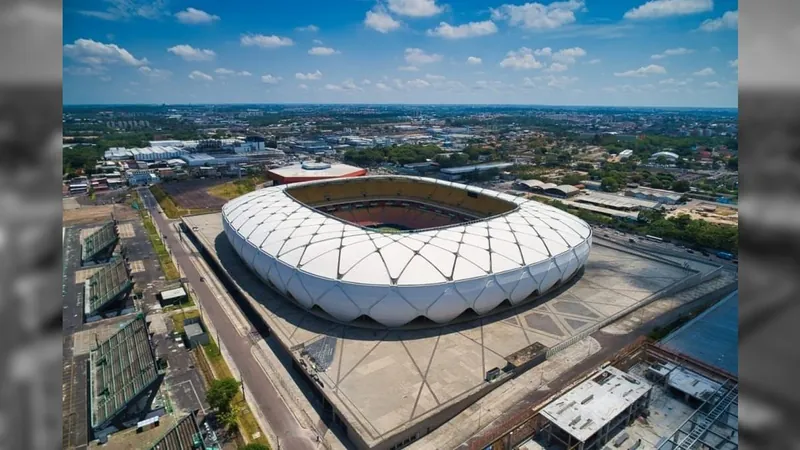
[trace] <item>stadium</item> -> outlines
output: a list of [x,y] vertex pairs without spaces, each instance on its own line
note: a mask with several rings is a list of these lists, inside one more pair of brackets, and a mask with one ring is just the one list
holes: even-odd
[[247,194],[229,202],[222,209],[223,229],[235,252],[259,279],[309,311],[323,312],[339,322],[400,327],[421,324],[446,324],[464,318],[491,314],[506,305],[517,305],[552,291],[578,274],[590,255],[592,230],[585,222],[558,209],[537,202],[481,188],[426,178],[391,176],[368,176],[274,186]]

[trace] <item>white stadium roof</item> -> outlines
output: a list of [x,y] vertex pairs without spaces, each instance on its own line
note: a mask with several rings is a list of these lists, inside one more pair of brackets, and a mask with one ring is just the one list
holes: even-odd
[[591,229],[584,221],[551,206],[501,193],[438,180],[407,177],[411,179],[466,189],[516,204],[517,208],[507,213],[481,220],[432,229],[387,234],[353,224],[318,211],[299,202],[286,193],[286,185],[275,186],[250,193],[229,202],[223,208],[222,214],[225,231],[236,252],[259,277],[307,308],[318,306],[337,319],[348,322],[364,314],[387,326],[401,326],[421,315],[441,323],[450,321],[469,308],[480,314],[489,312],[506,299],[515,305],[537,291],[541,294],[575,274],[588,258],[591,244]]

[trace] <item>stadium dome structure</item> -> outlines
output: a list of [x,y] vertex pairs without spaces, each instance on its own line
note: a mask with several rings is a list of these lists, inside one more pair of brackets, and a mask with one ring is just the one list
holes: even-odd
[[590,225],[572,215],[548,205],[486,189],[427,178],[392,176],[371,176],[274,186],[249,193],[228,202],[222,209],[223,228],[236,253],[262,281],[308,310],[319,308],[338,321],[349,322],[368,317],[387,327],[398,327],[423,317],[439,324],[449,323],[470,309],[480,315],[487,315],[505,301],[513,305],[550,291],[574,276],[589,258],[592,236]]

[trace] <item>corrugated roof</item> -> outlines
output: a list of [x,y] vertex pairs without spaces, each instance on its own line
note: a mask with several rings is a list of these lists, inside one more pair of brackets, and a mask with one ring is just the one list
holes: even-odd
[[739,322],[738,305],[738,290],[733,293],[715,305],[662,340],[661,345],[672,350],[682,353],[738,376],[738,326]]

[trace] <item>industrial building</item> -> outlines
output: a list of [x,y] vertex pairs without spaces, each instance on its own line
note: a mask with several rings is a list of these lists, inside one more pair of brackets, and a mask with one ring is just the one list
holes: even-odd
[[495,169],[500,170],[505,169],[514,165],[513,163],[485,163],[487,164],[482,164],[466,166],[446,168],[440,170],[443,177],[449,180],[459,180],[464,174],[476,172],[481,172]]
[[82,242],[81,249],[81,259],[83,265],[88,264],[102,262],[109,259],[119,240],[116,220],[112,220],[104,224],[97,230],[91,234]]
[[162,437],[148,450],[219,450],[222,448],[215,433],[210,428],[206,423],[203,427],[198,425],[196,415],[192,412],[181,419]]
[[287,184],[299,182],[338,178],[347,178],[364,176],[367,172],[366,169],[361,168],[344,164],[338,164],[309,162],[272,169],[267,172],[268,178],[274,181],[275,184]]
[[549,423],[544,426],[542,432],[546,434],[545,440],[549,443],[560,442],[566,450],[598,450],[617,433],[631,423],[649,406],[651,386],[649,382],[635,375],[624,372],[614,367],[609,366],[601,370],[590,378],[555,400],[542,410],[541,414]]
[[580,193],[579,189],[573,186],[569,185],[557,185],[559,186],[551,187],[545,189],[545,194],[555,197],[560,198],[566,198],[573,197]]
[[627,188],[624,192],[626,196],[646,200],[653,201],[658,203],[671,205],[679,203],[683,197],[683,194],[672,191],[639,186],[634,188]]
[[601,192],[592,192],[572,198],[574,202],[594,205],[621,211],[639,211],[645,209],[654,209],[660,206],[658,202],[631,197]]
[[141,148],[134,148],[130,149],[118,147],[111,148],[104,153],[105,160],[122,160],[153,161],[166,160],[180,157],[189,154],[189,149],[169,145],[167,146],[156,146]]
[[124,259],[120,258],[116,258],[110,263],[102,267],[84,282],[84,314],[86,318],[100,315],[105,311],[110,309],[121,300],[127,297],[133,287],[133,281],[126,263]]
[[136,318],[122,326],[121,329],[104,342],[98,342],[97,347],[90,352],[89,363],[89,387],[88,394],[90,418],[90,426],[93,436],[101,442],[107,441],[110,434],[133,426],[151,416],[161,415],[164,410],[150,411],[165,373],[159,366],[153,350],[144,316],[140,313]]

